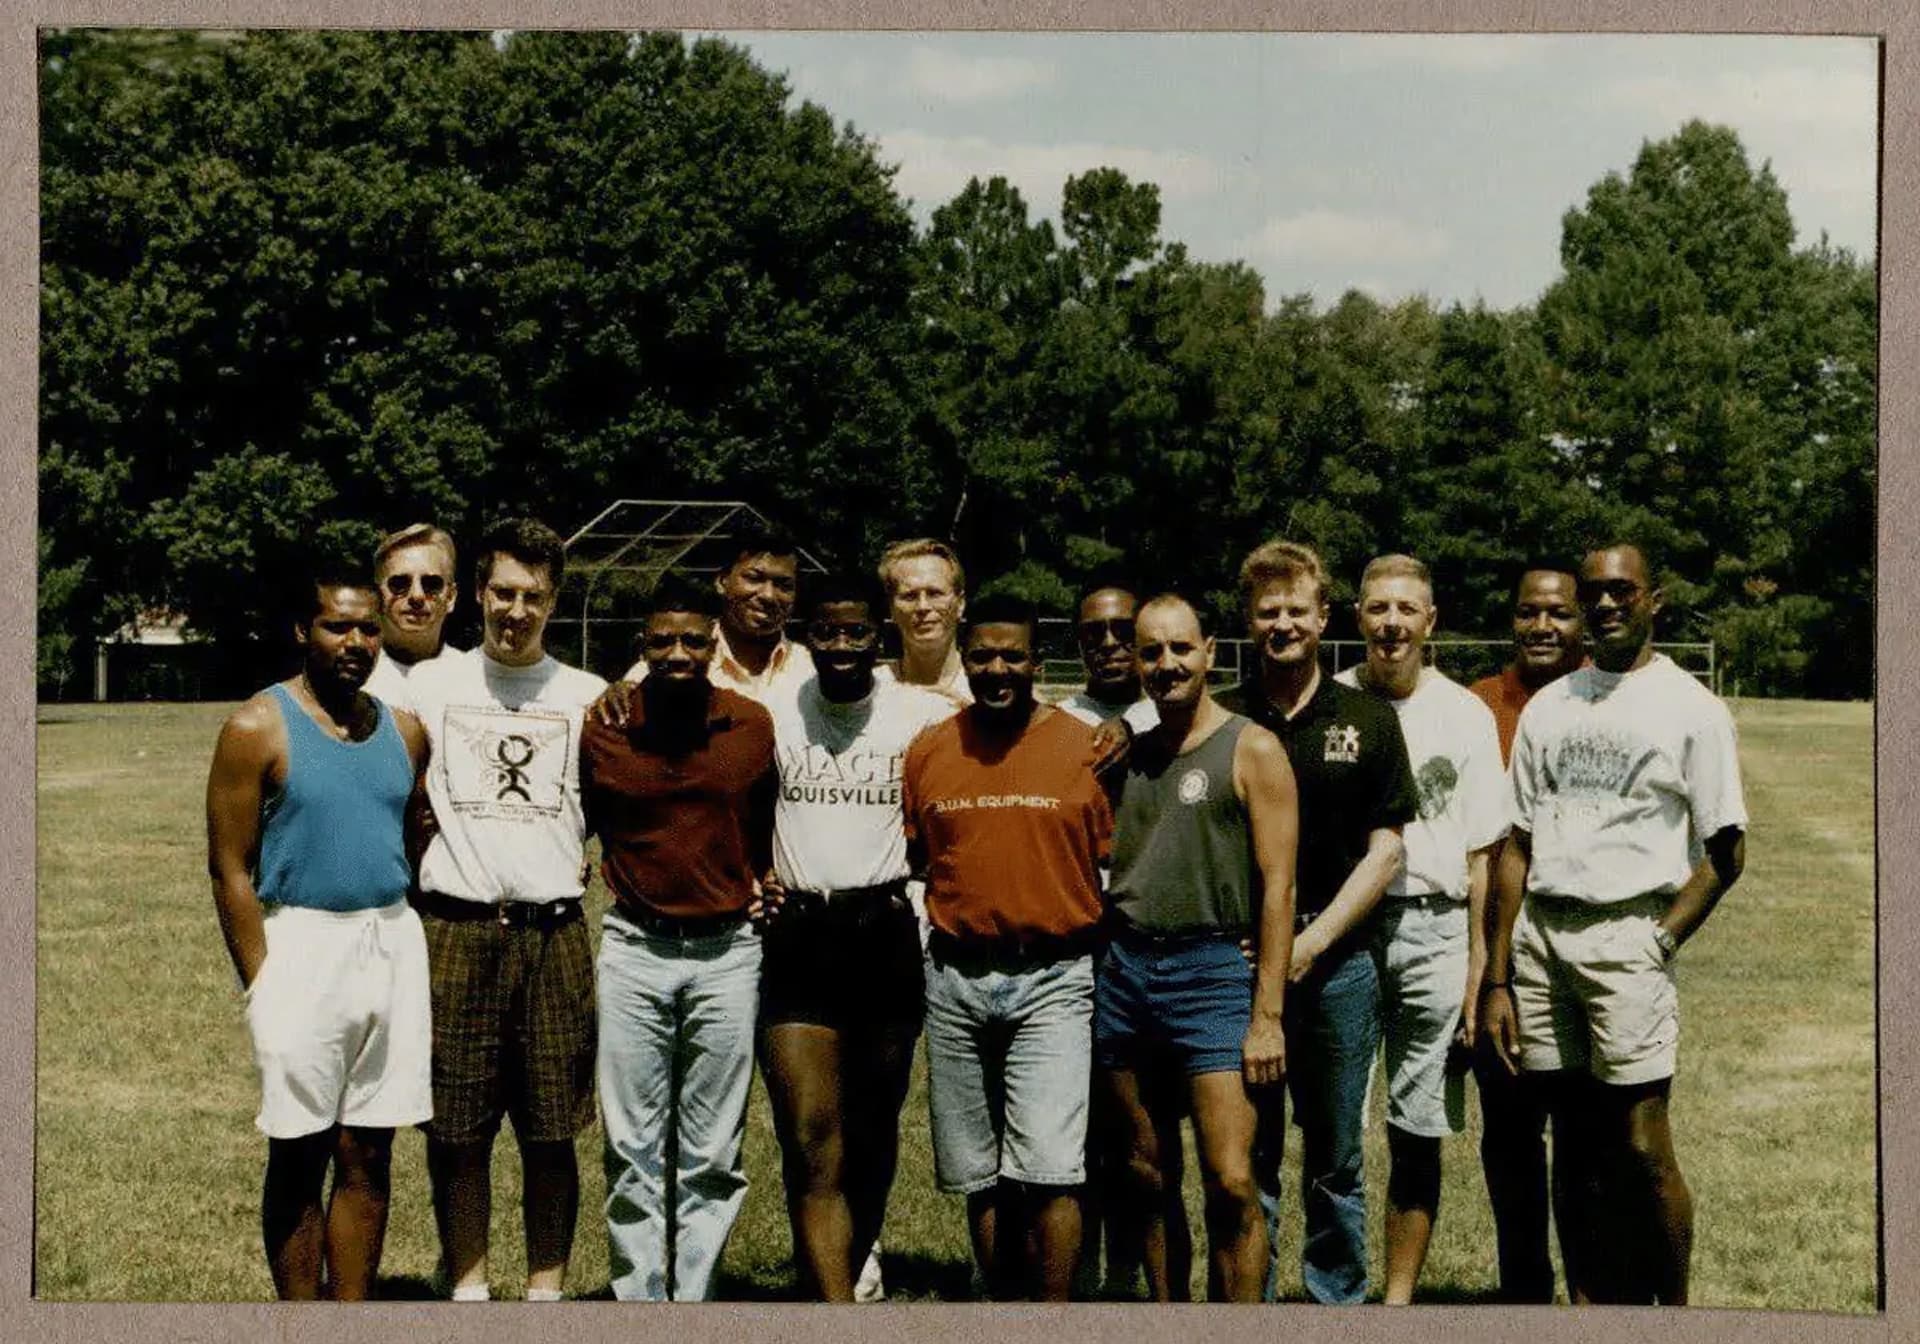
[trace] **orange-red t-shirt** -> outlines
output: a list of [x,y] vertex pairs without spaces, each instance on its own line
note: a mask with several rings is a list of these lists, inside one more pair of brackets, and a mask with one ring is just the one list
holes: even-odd
[[1468,689],[1488,705],[1495,717],[1503,765],[1508,763],[1520,713],[1534,692],[1520,680],[1515,666],[1510,664],[1500,672],[1473,682]]
[[962,939],[1019,941],[1076,934],[1098,923],[1102,912],[1098,865],[1108,852],[1113,821],[1107,798],[1089,768],[1093,730],[1066,712],[1041,707],[1010,748],[979,730],[976,713],[966,710],[924,731],[908,749],[903,768],[903,803],[907,837],[923,844],[927,858],[927,913],[934,928]]
[[[1473,683],[1467,688],[1486,703],[1495,716],[1503,765],[1508,764],[1520,713],[1538,688],[1528,688],[1520,678],[1515,664],[1509,664],[1501,673],[1485,677]],[[1591,660],[1583,660],[1583,667]]]

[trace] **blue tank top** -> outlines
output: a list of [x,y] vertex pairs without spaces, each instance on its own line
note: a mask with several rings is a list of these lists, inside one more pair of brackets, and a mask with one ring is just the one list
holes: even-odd
[[377,728],[364,742],[342,742],[322,730],[281,685],[270,686],[286,728],[288,751],[286,783],[281,793],[264,807],[257,890],[261,902],[335,911],[375,909],[404,898],[412,878],[402,839],[405,808],[415,777],[409,753],[387,707],[376,699]]

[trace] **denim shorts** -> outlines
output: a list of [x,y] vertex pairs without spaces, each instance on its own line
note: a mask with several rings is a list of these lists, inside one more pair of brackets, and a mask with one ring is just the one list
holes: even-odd
[[949,1193],[970,1194],[989,1189],[1002,1179],[1040,1186],[1072,1186],[1084,1182],[1091,1058],[1092,956],[1086,955],[1030,964],[946,960],[930,954],[926,969],[926,1032],[931,1123],[938,1188]]
[[1176,1062],[1188,1075],[1241,1071],[1243,1046],[1250,1020],[1254,972],[1233,936],[1206,934],[1160,940],[1122,932],[1108,945],[1096,980],[1094,1030],[1096,1060],[1102,1068],[1131,1068],[1154,1058]]
[[1380,1013],[1388,1090],[1387,1123],[1407,1134],[1436,1138],[1463,1131],[1465,1120],[1465,1070],[1448,1068],[1453,1041],[1461,1021],[1469,958],[1469,911],[1465,900],[1387,897],[1375,934],[1375,954],[1379,965]]

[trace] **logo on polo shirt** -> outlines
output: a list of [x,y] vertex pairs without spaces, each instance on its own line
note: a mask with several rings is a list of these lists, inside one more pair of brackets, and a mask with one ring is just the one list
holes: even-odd
[[1205,801],[1208,793],[1208,776],[1204,770],[1196,767],[1190,769],[1180,778],[1177,789],[1179,799],[1183,804],[1193,805]]
[[1350,724],[1330,726],[1325,732],[1323,762],[1358,763],[1361,739],[1358,727]]

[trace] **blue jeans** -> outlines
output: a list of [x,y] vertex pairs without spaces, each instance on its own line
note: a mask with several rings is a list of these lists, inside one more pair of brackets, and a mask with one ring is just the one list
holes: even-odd
[[[1308,1297],[1318,1303],[1343,1304],[1364,1301],[1368,1287],[1368,1256],[1362,1138],[1367,1083],[1379,1042],[1378,975],[1366,937],[1350,937],[1320,960],[1301,984],[1288,987],[1285,1011],[1288,1083],[1302,1140],[1302,1196],[1305,1224],[1301,1278]],[[1284,1143],[1284,1117],[1277,1103],[1262,1114],[1256,1140],[1255,1173],[1272,1245],[1278,1246],[1279,1172]],[[1277,1299],[1277,1258],[1270,1262],[1265,1297]]]
[[1084,1182],[1091,1063],[1092,957],[1083,956],[1030,966],[952,963],[930,955],[926,981],[926,1032],[931,1123],[938,1186],[948,1193],[974,1194],[1007,1179],[1040,1186],[1071,1186]]
[[760,939],[744,921],[735,929],[696,938],[655,937],[611,911],[605,916],[598,966],[599,1031],[597,1065],[605,1132],[606,1208],[612,1290],[619,1300],[704,1300],[711,1297],[713,1275],[748,1185],[740,1159],[751,1077],[761,951]]

